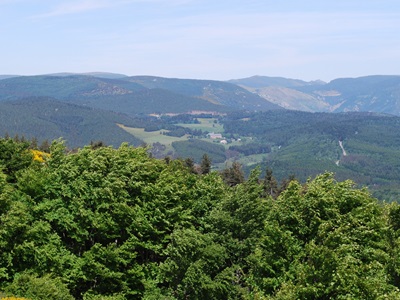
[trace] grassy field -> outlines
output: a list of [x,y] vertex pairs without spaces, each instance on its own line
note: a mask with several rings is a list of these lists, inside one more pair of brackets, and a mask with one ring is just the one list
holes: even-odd
[[211,132],[218,133],[223,133],[224,129],[222,125],[214,121],[218,120],[215,118],[197,118],[197,120],[201,123],[199,124],[185,124],[181,123],[175,125],[185,127],[187,128],[194,129]]
[[134,136],[142,140],[147,144],[152,144],[158,142],[167,146],[169,146],[175,141],[183,141],[187,140],[188,136],[186,135],[182,137],[174,137],[161,134],[161,132],[166,130],[148,132],[144,131],[144,128],[139,128],[127,127],[123,125],[118,126]]
[[[138,138],[142,140],[147,144],[151,145],[154,143],[159,142],[167,147],[165,153],[171,151],[175,152],[171,144],[176,141],[184,141],[188,140],[188,136],[186,135],[182,137],[174,137],[161,134],[161,132],[166,130],[153,131],[151,132],[144,131],[144,128],[139,128],[129,127],[119,124],[119,126],[127,132]],[[176,125],[189,127],[195,129],[200,129],[204,131],[208,131],[218,133],[223,133],[223,126],[214,122],[215,119],[205,118],[199,118],[200,124],[176,124]],[[240,158],[239,162],[244,165],[255,165],[266,159],[267,154],[259,154]],[[243,138],[243,141],[236,141],[232,143],[223,145],[226,150],[233,145],[242,145],[246,143],[246,141],[251,141],[251,138]],[[212,140],[208,138],[199,139],[206,142],[220,144],[218,140]],[[216,169],[223,169],[226,167],[225,163],[221,164],[216,164]],[[228,160],[226,163],[230,163]]]

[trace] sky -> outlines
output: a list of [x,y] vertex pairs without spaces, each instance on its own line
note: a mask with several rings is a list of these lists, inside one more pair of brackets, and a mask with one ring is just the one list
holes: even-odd
[[149,75],[180,78],[225,80],[243,78],[257,75],[328,81],[337,78],[373,75],[400,75],[400,1],[396,0],[177,0],[0,0],[0,74],[36,75],[63,72],[109,72],[130,75]]

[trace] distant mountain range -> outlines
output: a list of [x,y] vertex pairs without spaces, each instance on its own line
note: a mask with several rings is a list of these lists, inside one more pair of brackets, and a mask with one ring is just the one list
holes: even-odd
[[281,108],[312,112],[339,112],[358,111],[385,113],[400,115],[400,76],[375,75],[356,78],[342,78],[333,80],[328,83],[321,81],[308,81],[278,77],[256,76],[247,78],[224,81],[166,78],[151,76],[128,76],[121,74],[99,72],[89,73],[61,73],[33,76],[0,75],[0,101],[42,96],[50,97],[63,101],[103,109],[126,113],[130,115],[156,113],[180,113],[196,110],[227,112],[237,110],[262,111]]
[[93,72],[81,74],[62,73],[32,76],[0,75],[0,135],[9,134],[23,134],[50,139],[62,136],[69,141],[70,146],[81,146],[93,140],[102,140],[109,144],[117,145],[124,141],[137,145],[143,143],[138,139],[128,134],[115,124],[137,125],[135,118],[149,114],[186,113],[195,111],[225,113],[237,111],[262,111],[290,109],[311,112],[339,112],[360,111],[400,115],[400,76],[373,76],[337,79],[330,82],[314,81],[309,82],[289,78],[258,76],[227,81],[203,80],[168,78],[149,76],[127,76],[122,74]]
[[355,78],[347,78],[335,79],[328,83],[317,81],[307,82],[299,80],[276,77],[256,76],[248,78],[232,80],[230,82],[238,85],[258,95],[271,102],[288,109],[299,110],[313,112],[343,112],[356,111],[386,113],[400,115],[400,76],[394,76],[377,75]]
[[21,99],[28,97],[50,97],[66,102],[125,113],[131,115],[155,113],[182,113],[196,110],[226,112],[234,110],[260,110],[281,109],[278,105],[274,104],[254,93],[234,84],[220,81],[204,80],[174,79],[149,76],[136,76],[130,77],[121,75],[101,73],[101,77],[90,75],[72,75],[63,73],[46,75],[13,77],[0,80],[0,101]]

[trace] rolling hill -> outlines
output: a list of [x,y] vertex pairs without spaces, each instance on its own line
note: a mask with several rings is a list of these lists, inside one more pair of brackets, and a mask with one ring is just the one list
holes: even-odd
[[253,93],[249,93],[247,90],[236,85],[227,82],[208,80],[177,79],[171,78],[165,78],[149,76],[133,76],[126,80],[140,84],[150,89],[160,88],[184,95],[198,98],[206,100],[212,103],[230,107],[234,109],[256,110],[261,111],[275,109],[279,109],[279,106],[275,105],[263,98]]
[[233,84],[217,81],[178,79],[170,79],[157,77],[141,76],[135,77],[107,76],[97,77],[86,75],[75,75],[61,74],[61,76],[52,75],[22,76],[4,79],[0,81],[0,100],[14,100],[29,97],[51,97],[63,101],[120,112],[127,112],[131,114],[168,113],[180,113],[195,110],[203,110],[224,112],[243,109],[250,110],[260,110],[279,109],[280,107],[255,94]]
[[0,135],[3,136],[7,134],[11,136],[18,135],[29,139],[35,137],[40,141],[57,139],[61,137],[66,140],[67,146],[71,148],[87,145],[92,141],[102,141],[108,145],[119,146],[122,142],[127,142],[134,145],[141,145],[142,141],[127,133],[116,124],[121,123],[125,125],[134,125],[133,120],[124,115],[92,108],[63,102],[47,97],[38,97],[12,101],[4,101],[0,102]]

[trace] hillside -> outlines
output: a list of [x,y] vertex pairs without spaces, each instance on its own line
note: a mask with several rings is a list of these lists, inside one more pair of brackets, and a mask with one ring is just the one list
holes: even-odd
[[323,85],[326,83],[322,81],[316,81],[308,82],[301,80],[297,79],[293,79],[281,77],[257,76],[247,77],[249,78],[237,79],[233,79],[228,81],[228,82],[252,88],[260,88],[272,86],[276,86],[290,88],[294,88],[313,85]]
[[[131,77],[124,77],[118,75],[102,74],[98,77],[86,75],[71,75],[64,73],[56,75],[22,76],[0,80],[0,100],[12,100],[29,97],[52,97],[64,101],[87,105],[97,108],[101,108],[118,112],[127,112],[131,114],[166,113],[178,113],[196,110],[221,111],[229,111],[241,109],[257,110],[280,109],[276,105],[242,88],[230,83],[215,81],[179,79],[171,79],[145,76]],[[89,73],[96,75],[98,73]]]
[[[397,129],[400,125],[400,118],[395,116],[366,113],[342,113],[338,114],[322,113],[311,113],[286,110],[282,111],[239,114],[241,113],[234,113],[227,116],[221,121],[224,126],[224,135],[243,139],[250,140],[252,144],[267,145],[273,150],[269,153],[263,154],[256,163],[271,167],[279,179],[287,178],[292,174],[303,182],[309,178],[327,170],[334,172],[339,180],[352,179],[361,185],[368,186],[382,198],[378,191],[388,190],[397,191],[393,201],[399,195],[400,189],[400,150],[400,133]],[[250,157],[239,156],[239,161],[248,162]],[[347,155],[344,155],[339,143],[343,145]],[[249,169],[255,166],[249,163]]]
[[146,89],[125,94],[115,95],[97,95],[93,92],[90,96],[84,97],[74,97],[68,101],[78,104],[127,114],[131,116],[135,116],[139,114],[182,113],[186,113],[193,110],[206,111],[226,112],[233,110],[233,108],[209,102],[202,99],[188,96],[172,92],[164,89],[155,88],[153,89]]
[[164,78],[149,76],[133,76],[128,79],[129,81],[137,83],[149,88],[160,88],[168,90],[188,96],[204,99],[213,103],[222,105],[236,109],[257,110],[263,110],[278,109],[279,107],[264,99],[242,88],[230,83],[220,81],[206,80],[177,79],[169,78]]
[[69,101],[73,99],[101,95],[109,96],[112,95],[122,95],[145,89],[143,86],[118,79],[97,78],[97,77],[81,75],[67,76],[61,76],[41,75],[39,76],[24,76],[11,78],[0,81],[0,100],[12,100],[27,97],[38,97],[42,96],[55,98],[60,100]]
[[[400,76],[385,76],[368,76],[356,78],[347,78],[335,79],[328,83],[319,82],[306,82],[299,80],[259,76],[229,81],[239,85],[278,105],[289,109],[318,112],[342,112],[351,111],[387,113],[400,115]],[[285,93],[277,92],[277,89],[284,89]]]
[[266,86],[268,87],[253,88],[247,87],[248,90],[259,95],[269,101],[286,109],[305,111],[313,112],[317,112],[330,111],[331,106],[323,100],[310,94],[299,91],[292,88],[281,86]]
[[40,97],[42,98],[29,98],[21,100],[9,101],[0,102],[0,136],[7,134],[11,136],[18,135],[27,138],[31,138],[36,137],[39,141],[44,140],[52,140],[62,137],[66,142],[69,147],[81,147],[93,141],[103,141],[105,144],[117,146],[124,142],[128,142],[134,145],[140,145],[142,141],[127,133],[116,125],[120,123],[127,125],[133,125],[133,120],[124,115],[63,102],[50,98]]

